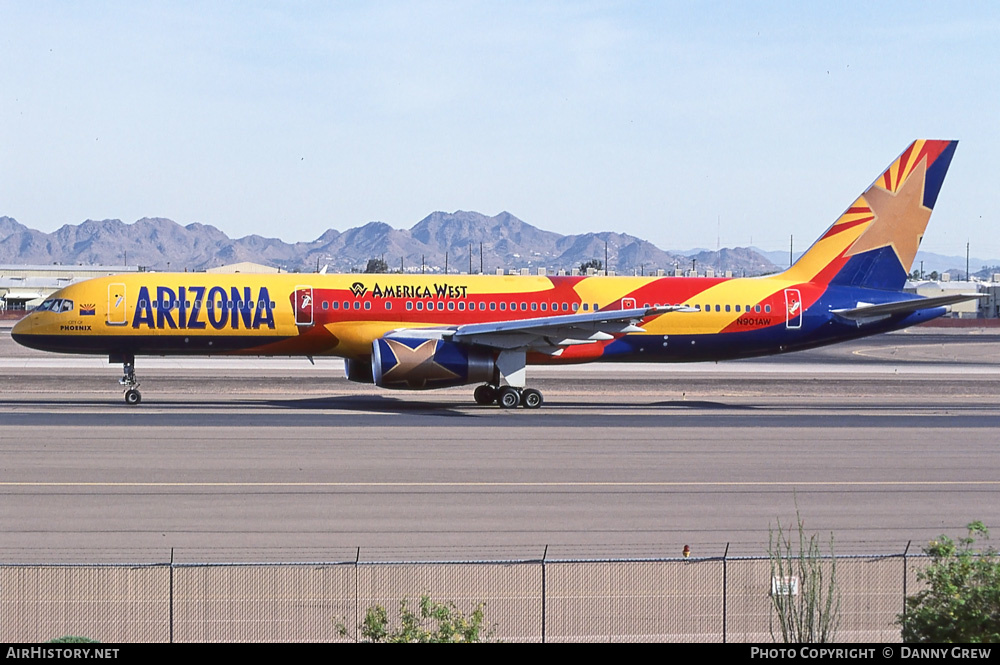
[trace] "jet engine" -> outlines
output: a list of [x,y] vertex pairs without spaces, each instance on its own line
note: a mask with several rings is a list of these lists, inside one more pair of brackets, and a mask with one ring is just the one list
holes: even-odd
[[378,338],[373,342],[371,365],[374,382],[380,387],[400,389],[430,389],[469,384],[494,382],[496,372],[495,359],[491,352],[437,339],[391,338]]

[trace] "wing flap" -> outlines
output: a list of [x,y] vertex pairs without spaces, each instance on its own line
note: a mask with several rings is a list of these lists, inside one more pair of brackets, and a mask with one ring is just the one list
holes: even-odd
[[[533,348],[548,348],[608,340],[616,335],[645,331],[637,325],[643,319],[673,311],[695,311],[682,305],[666,306],[603,311],[464,325],[457,328],[451,338],[455,342],[499,348],[514,348],[513,343],[516,347]],[[531,336],[534,340],[525,342],[525,336]]]
[[645,331],[637,324],[646,318],[672,312],[696,312],[695,308],[678,305],[663,306],[559,315],[554,316],[461,325],[456,327],[416,328],[394,330],[385,336],[430,339],[448,339],[454,342],[500,349],[524,348],[529,349],[543,349],[607,341],[617,335]]

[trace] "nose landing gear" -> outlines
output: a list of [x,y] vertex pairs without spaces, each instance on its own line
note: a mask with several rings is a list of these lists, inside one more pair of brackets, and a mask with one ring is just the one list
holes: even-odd
[[123,377],[119,380],[119,384],[124,387],[124,400],[127,405],[138,405],[141,401],[141,394],[138,389],[139,384],[136,377],[134,366],[135,361],[134,356],[128,355],[123,358]]

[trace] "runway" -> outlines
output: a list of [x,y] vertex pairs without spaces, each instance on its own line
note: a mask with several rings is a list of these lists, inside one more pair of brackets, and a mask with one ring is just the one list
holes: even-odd
[[973,519],[1000,526],[1000,458],[995,451],[1000,415],[1000,336],[985,334],[897,334],[772,359],[703,365],[605,365],[529,369],[529,383],[544,392],[547,403],[537,411],[476,407],[468,387],[425,393],[397,393],[345,381],[340,361],[288,359],[138,359],[144,403],[127,408],[116,384],[121,369],[99,358],[45,355],[17,347],[0,329],[0,516],[3,562],[163,561],[175,547],[175,559],[194,561],[322,561],[362,552],[367,559],[465,559],[541,556],[557,557],[678,556],[686,543],[699,556],[765,554],[771,526],[794,524],[796,507],[810,532],[833,536],[836,553],[885,553],[915,550],[941,532],[958,537]]

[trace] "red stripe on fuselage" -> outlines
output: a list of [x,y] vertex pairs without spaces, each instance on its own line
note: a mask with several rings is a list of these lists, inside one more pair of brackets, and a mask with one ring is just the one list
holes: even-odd
[[[469,286],[461,280],[454,280],[452,284],[464,289],[464,295],[442,296],[436,295],[432,284],[423,285],[430,289],[430,296],[394,297],[376,297],[370,288],[362,296],[356,296],[349,288],[339,289],[314,288],[312,308],[314,325],[322,325],[334,323],[368,321],[404,321],[411,323],[432,325],[481,323],[502,320],[516,320],[583,312],[583,302],[573,287],[586,277],[578,276],[548,277],[552,287],[533,291],[502,293],[498,292],[480,293],[469,290]],[[595,311],[594,307],[600,303],[587,302],[588,311]],[[468,308],[474,302],[475,309]],[[334,310],[333,303],[339,306]]]

